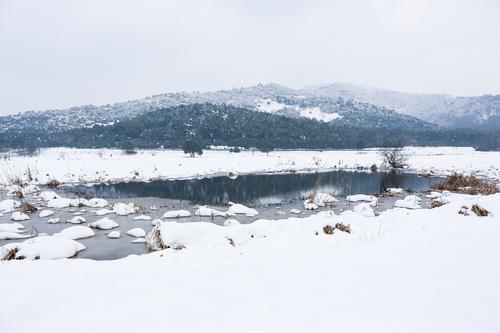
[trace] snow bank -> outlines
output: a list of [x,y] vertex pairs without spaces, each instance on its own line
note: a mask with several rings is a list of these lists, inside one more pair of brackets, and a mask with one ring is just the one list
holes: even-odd
[[11,249],[17,249],[15,256],[16,259],[25,259],[29,260],[40,259],[59,259],[73,257],[76,253],[85,249],[84,245],[73,240],[57,236],[42,236],[29,239],[21,243],[10,243],[0,247],[0,252],[4,257]]

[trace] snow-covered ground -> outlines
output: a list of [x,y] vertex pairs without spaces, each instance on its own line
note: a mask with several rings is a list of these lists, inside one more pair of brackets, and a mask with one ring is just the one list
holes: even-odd
[[[303,219],[295,218],[277,221],[261,221],[248,225],[217,226],[207,223],[163,222],[161,229],[163,240],[170,245],[177,244],[185,246],[182,250],[169,249],[144,256],[132,256],[118,261],[64,260],[12,261],[0,263],[0,326],[4,332],[88,332],[96,329],[107,332],[128,332],[166,330],[181,332],[427,332],[500,332],[500,262],[497,257],[500,252],[500,193],[488,197],[460,195],[446,196],[449,203],[439,208],[410,210],[399,208],[389,210],[376,217],[365,217],[352,211],[337,215],[323,213]],[[478,204],[494,214],[486,217],[459,215],[458,211],[465,205],[470,209],[473,204]],[[334,229],[332,234],[324,234],[323,226],[349,223],[353,232],[347,233]]]
[[[373,164],[382,167],[382,160],[376,150],[306,151],[277,151],[267,154],[259,152],[246,151],[239,153],[230,153],[226,151],[205,151],[202,156],[190,158],[181,151],[163,150],[142,150],[133,155],[127,155],[123,151],[104,149],[91,150],[60,148],[44,149],[37,156],[12,156],[0,160],[0,185],[10,183],[18,177],[26,179],[30,174],[35,183],[44,184],[53,178],[61,182],[103,182],[109,180],[146,180],[160,178],[172,178],[195,177],[217,174],[238,173],[273,172],[323,170],[336,168],[347,169],[368,168]],[[441,175],[453,172],[473,173],[500,181],[500,152],[479,152],[469,148],[436,147],[432,148],[416,148],[406,148],[410,155],[409,162],[411,169],[416,172],[432,171]]]

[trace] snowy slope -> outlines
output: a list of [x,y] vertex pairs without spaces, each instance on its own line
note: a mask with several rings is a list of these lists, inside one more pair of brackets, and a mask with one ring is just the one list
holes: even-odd
[[357,85],[341,83],[311,86],[302,89],[310,95],[332,98],[348,98],[392,109],[400,113],[412,116],[444,126],[461,127],[471,127],[500,128],[500,95],[488,95],[472,97],[458,97],[442,94],[413,94]]

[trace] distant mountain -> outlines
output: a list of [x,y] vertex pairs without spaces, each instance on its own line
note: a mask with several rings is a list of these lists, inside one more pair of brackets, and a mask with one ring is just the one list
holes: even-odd
[[198,103],[210,103],[220,105],[231,105],[295,118],[302,117],[328,122],[333,121],[359,127],[403,128],[417,126],[428,128],[433,126],[412,116],[399,114],[385,107],[357,101],[349,98],[337,97],[333,98],[306,94],[300,90],[293,89],[274,84],[268,84],[215,92],[169,93],[147,97],[143,99],[117,103],[111,105],[95,106],[89,105],[61,110],[52,110],[37,112],[27,112],[16,115],[0,117],[0,133],[10,131],[14,132],[31,131],[38,131],[52,133],[78,128],[86,128],[98,125],[105,126],[155,110],[181,105],[186,105]]
[[335,99],[341,97],[385,107],[399,113],[415,117],[444,127],[461,128],[473,128],[500,129],[500,95],[488,95],[473,97],[458,97],[442,94],[413,94],[349,84],[336,83],[332,84],[311,86],[301,89],[308,95]]

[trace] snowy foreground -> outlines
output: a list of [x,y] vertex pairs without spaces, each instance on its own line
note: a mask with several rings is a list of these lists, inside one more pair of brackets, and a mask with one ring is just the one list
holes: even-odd
[[[148,180],[162,178],[196,177],[217,174],[240,173],[308,171],[334,169],[369,169],[372,164],[383,167],[381,158],[376,150],[314,151],[280,151],[272,152],[267,155],[263,153],[247,151],[239,153],[230,153],[226,151],[205,151],[203,155],[195,158],[189,158],[180,151],[164,150],[143,150],[133,155],[127,155],[123,151],[103,149],[91,150],[60,148],[42,150],[37,156],[18,156],[6,154],[6,158],[0,159],[0,185],[10,184],[17,179],[33,179],[36,183],[44,184],[53,179],[66,183],[118,181],[123,180]],[[409,164],[414,172],[428,172],[444,175],[454,172],[473,173],[500,181],[500,152],[478,152],[470,148],[437,147],[433,148],[416,148],[406,148],[410,155]]]
[[[0,262],[0,326],[3,332],[87,332],[91,331],[114,332],[170,331],[183,332],[500,332],[500,292],[500,195],[478,196],[448,194],[437,198],[446,205],[432,209],[391,209],[374,218],[350,211],[337,215],[324,211],[310,217],[273,221],[261,220],[249,225],[218,226],[207,223],[163,222],[160,227],[162,241],[173,248],[142,256],[132,256],[116,261],[96,261],[77,259]],[[328,225],[333,227],[338,223],[350,224],[351,234],[334,228],[332,234],[326,234],[323,229]],[[470,211],[474,203],[491,212],[490,216],[480,217]],[[458,214],[460,210],[470,215]]]

